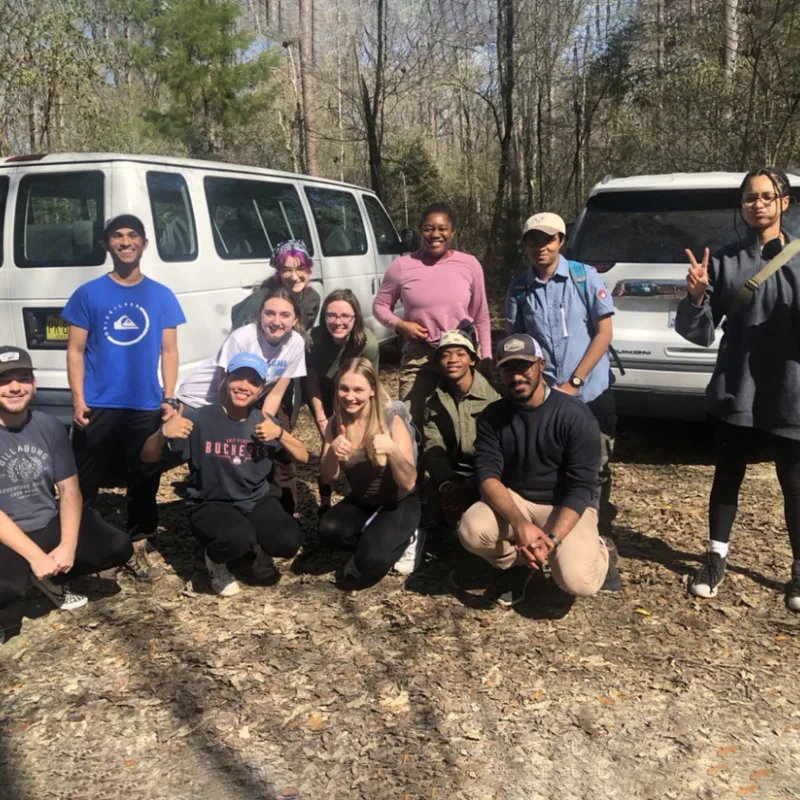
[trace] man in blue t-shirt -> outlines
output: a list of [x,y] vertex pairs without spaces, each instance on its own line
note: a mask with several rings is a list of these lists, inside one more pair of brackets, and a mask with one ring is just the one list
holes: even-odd
[[[61,314],[70,323],[67,353],[68,380],[73,400],[73,442],[84,503],[91,505],[95,501],[101,481],[123,458],[127,469],[128,526],[135,548],[130,566],[139,579],[153,578],[159,571],[148,556],[147,541],[156,532],[158,517],[156,497],[160,478],[159,465],[143,465],[139,456],[144,441],[158,429],[162,415],[170,416],[177,402],[174,398],[178,369],[177,326],[186,320],[175,295],[169,288],[141,274],[140,261],[148,243],[142,221],[137,217],[126,213],[111,220],[104,230],[104,245],[112,260],[114,270],[77,288]],[[157,378],[160,357],[163,390]]]

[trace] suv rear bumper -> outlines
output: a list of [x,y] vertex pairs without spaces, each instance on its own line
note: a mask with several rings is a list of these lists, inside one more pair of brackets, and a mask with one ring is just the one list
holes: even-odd
[[32,408],[55,417],[67,426],[71,426],[73,414],[72,399],[70,391],[65,389],[37,389],[36,393],[31,404]]
[[659,389],[633,388],[614,386],[614,395],[618,414],[624,415],[671,419],[702,420],[707,418],[705,395],[687,391]]

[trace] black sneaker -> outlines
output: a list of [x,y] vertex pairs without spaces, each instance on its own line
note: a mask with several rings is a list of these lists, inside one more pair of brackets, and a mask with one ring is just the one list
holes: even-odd
[[503,608],[512,608],[524,600],[528,589],[529,583],[535,573],[532,569],[522,566],[517,566],[506,570],[502,570],[496,578],[494,586],[490,587],[487,596],[491,601]]
[[716,596],[718,587],[723,580],[725,572],[726,558],[715,552],[708,550],[705,562],[697,572],[689,586],[689,592],[696,597],[711,598]]
[[792,576],[786,591],[786,604],[788,609],[795,612],[800,612],[800,560],[794,560],[792,567]]
[[608,551],[608,566],[605,580],[599,591],[606,592],[617,592],[621,591],[622,587],[620,576],[616,565],[618,558],[618,552],[614,541],[605,536],[600,536],[601,540]]

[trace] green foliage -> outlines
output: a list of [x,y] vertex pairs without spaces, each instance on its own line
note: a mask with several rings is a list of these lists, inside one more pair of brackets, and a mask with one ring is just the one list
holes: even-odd
[[148,22],[149,41],[139,49],[140,64],[154,73],[167,91],[168,100],[164,108],[149,108],[143,116],[163,137],[181,143],[191,156],[206,156],[222,153],[229,147],[232,134],[237,127],[268,106],[272,98],[268,84],[274,61],[272,54],[263,50],[257,53],[254,38],[240,27],[241,6],[233,0],[176,0],[168,3],[156,3],[156,12]]
[[422,138],[419,137],[407,142],[399,141],[384,157],[384,170],[383,183],[386,188],[386,199],[387,209],[394,220],[399,221],[402,227],[406,227],[406,216],[408,216],[408,227],[417,228],[419,214],[430,203],[448,201],[443,196],[441,175]]

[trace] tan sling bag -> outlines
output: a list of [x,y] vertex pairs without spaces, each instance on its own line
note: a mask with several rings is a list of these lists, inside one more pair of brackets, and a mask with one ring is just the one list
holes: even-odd
[[732,302],[727,314],[728,319],[732,318],[738,311],[752,296],[765,281],[800,251],[800,239],[794,239],[788,244],[755,275],[747,280]]

